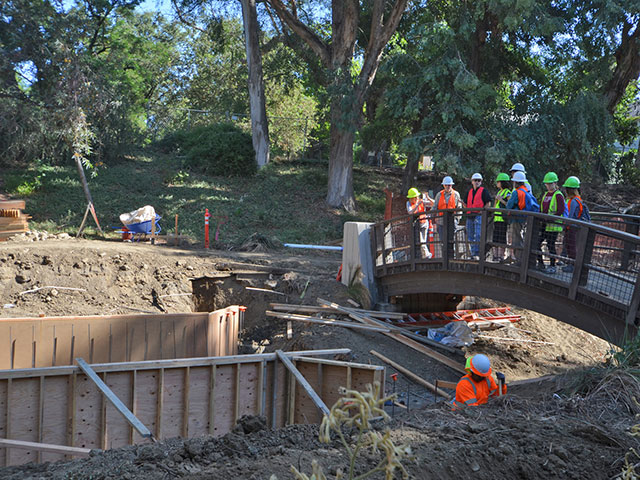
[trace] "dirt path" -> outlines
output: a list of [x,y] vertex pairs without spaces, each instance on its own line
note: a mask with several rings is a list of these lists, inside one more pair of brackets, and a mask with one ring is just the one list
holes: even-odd
[[[249,321],[243,340],[245,351],[285,349],[350,348],[352,361],[381,364],[369,351],[374,349],[428,380],[457,380],[459,373],[382,335],[333,327],[294,324],[294,338],[286,340],[284,322],[264,317],[269,302],[314,303],[321,296],[346,305],[347,289],[334,280],[341,259],[337,254],[210,252],[137,244],[66,239],[35,242],[8,242],[0,244],[0,318],[46,315],[99,315],[139,312],[192,312],[191,279],[236,270],[272,270],[272,275],[226,285],[219,302],[247,304]],[[634,422],[635,407],[603,397],[566,393],[572,375],[558,382],[511,390],[512,394],[483,408],[459,413],[434,400],[432,394],[399,376],[395,389],[410,411],[396,407],[391,432],[398,443],[410,442],[418,460],[408,467],[414,478],[611,478],[620,470],[627,447],[634,442],[624,431]],[[290,478],[289,465],[300,465],[308,472],[312,455],[332,472],[347,462],[339,444],[320,445],[315,426],[293,426],[276,432],[263,428],[246,432],[242,429],[219,439],[177,440],[155,445],[136,446],[96,455],[87,460],[47,466],[34,466],[0,470],[0,478],[183,478],[268,479],[273,472],[281,479]],[[603,341],[569,326],[535,313],[517,310],[524,318],[515,328],[498,330],[490,335],[509,338],[513,341],[480,340],[467,351],[489,354],[496,370],[504,371],[509,381],[568,372],[601,364],[610,346]],[[357,468],[362,471],[376,462],[376,457],[367,455]],[[281,292],[277,294],[244,289],[249,285]],[[482,299],[467,299],[481,307],[488,302]],[[388,393],[395,387],[387,379]],[[303,299],[300,285],[307,285]]]

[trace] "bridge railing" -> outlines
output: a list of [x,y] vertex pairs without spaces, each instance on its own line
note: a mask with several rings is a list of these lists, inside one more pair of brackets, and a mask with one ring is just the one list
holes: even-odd
[[[640,297],[640,236],[606,226],[617,221],[633,232],[634,221],[630,219],[615,220],[619,216],[593,216],[606,224],[590,223],[539,213],[497,209],[458,209],[433,211],[422,214],[402,216],[375,224],[373,228],[372,245],[376,277],[421,270],[437,270],[460,271],[504,278],[555,293],[604,312],[636,326]],[[447,286],[443,285],[443,292],[447,292]]]

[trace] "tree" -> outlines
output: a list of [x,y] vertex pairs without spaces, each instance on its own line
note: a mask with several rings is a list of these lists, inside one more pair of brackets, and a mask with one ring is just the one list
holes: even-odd
[[[356,129],[361,119],[362,111],[368,91],[374,79],[385,47],[398,26],[407,4],[407,0],[394,0],[388,9],[385,0],[372,0],[370,12],[371,18],[368,41],[362,45],[357,45],[358,34],[360,27],[360,17],[364,14],[357,0],[331,0],[331,35],[323,35],[301,21],[295,2],[288,9],[281,0],[266,0],[276,13],[281,22],[302,39],[311,50],[318,56],[329,73],[330,111],[331,126],[328,189],[326,201],[331,206],[344,208],[349,211],[355,210],[355,201],[353,189],[353,147]],[[362,56],[362,65],[356,77],[352,79],[352,69],[356,47],[360,48],[359,52]]]
[[259,26],[257,17],[256,0],[241,0],[242,8],[248,70],[248,83],[252,130],[252,137],[258,168],[266,165],[269,161],[269,134],[266,113],[264,85],[262,71],[262,60],[259,41]]

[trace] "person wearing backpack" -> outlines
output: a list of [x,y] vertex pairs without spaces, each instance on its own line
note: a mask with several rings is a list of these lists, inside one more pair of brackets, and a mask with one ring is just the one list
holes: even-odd
[[[507,243],[507,222],[501,213],[495,213],[493,218],[494,220],[494,226],[492,239],[494,244],[499,244],[495,247],[493,259],[496,262],[503,262]],[[501,209],[505,209],[512,191],[509,174],[501,173],[496,177],[496,185],[498,189],[495,200],[494,208]]]
[[[567,200],[568,218],[589,222],[591,221],[588,207],[583,202],[579,194],[580,182],[579,178],[575,176],[569,176],[563,185],[567,194]],[[566,224],[565,230],[564,241],[568,257],[575,261],[576,255],[576,245],[577,227]],[[573,261],[562,268],[563,272],[573,273],[574,269]]]
[[[516,171],[511,179],[513,183],[514,189],[505,208],[523,211],[539,212],[539,205],[535,198],[527,189],[525,185],[527,181],[526,176],[523,172]],[[512,235],[512,245],[514,252],[521,251],[524,244],[524,229],[527,216],[514,214],[509,214],[510,227]],[[515,258],[508,259],[517,263],[518,259],[522,255],[516,254]]]
[[[542,253],[538,253],[537,258],[537,269],[551,275],[556,273],[556,246],[557,238],[563,227],[561,222],[547,222],[540,226],[537,242],[537,251],[541,252],[543,242],[546,242],[550,256],[549,267],[545,266]],[[544,177],[543,182],[547,190],[542,198],[540,202],[541,208],[541,213],[562,217],[567,215],[565,212],[566,206],[564,197],[559,188],[557,183],[559,179],[555,172],[547,172]]]

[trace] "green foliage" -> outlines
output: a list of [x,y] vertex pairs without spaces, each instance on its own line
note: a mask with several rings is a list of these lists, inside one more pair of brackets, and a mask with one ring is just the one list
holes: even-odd
[[617,156],[615,164],[613,177],[617,182],[638,187],[640,187],[640,170],[636,163],[638,152],[637,150],[633,150]]
[[631,368],[636,368],[640,367],[640,335],[636,335],[632,336],[628,336],[620,348],[613,348],[609,353],[608,360],[616,367],[628,369]]
[[232,123],[218,123],[178,132],[163,142],[163,146],[170,146],[185,155],[185,165],[210,175],[229,176],[250,176],[255,174],[257,170],[251,136]]

